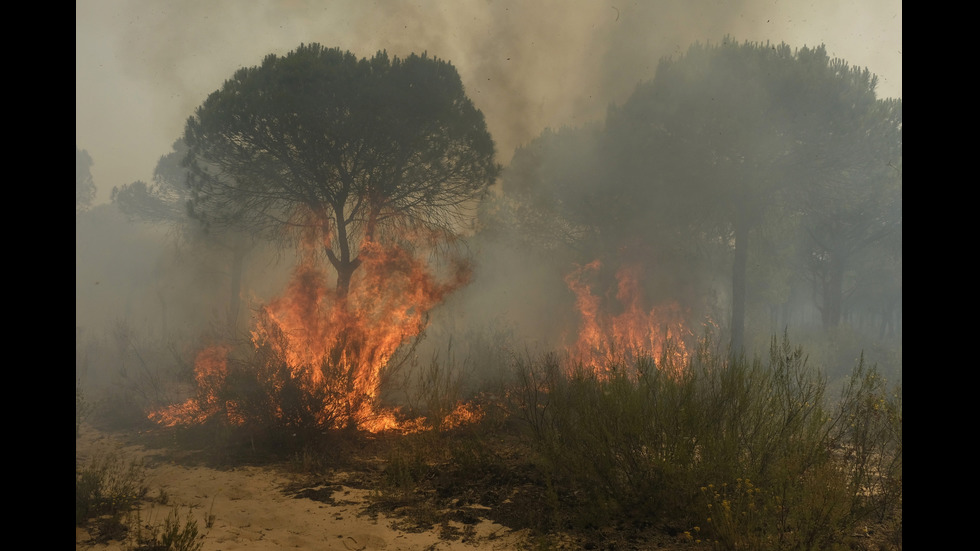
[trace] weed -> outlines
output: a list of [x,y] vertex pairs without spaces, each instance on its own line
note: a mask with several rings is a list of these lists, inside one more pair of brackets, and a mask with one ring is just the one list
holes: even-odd
[[212,500],[211,505],[205,518],[205,526],[209,529],[213,528],[214,524],[216,520],[216,516],[214,513],[214,507],[217,495],[216,493]]
[[204,546],[198,531],[197,521],[193,519],[189,509],[186,519],[182,521],[178,509],[174,506],[164,523],[163,530],[160,536],[160,545],[168,551],[198,551]]
[[92,410],[92,405],[87,401],[83,391],[81,381],[76,378],[76,440],[80,435],[80,430],[82,424],[90,414]]
[[432,455],[432,449],[425,445],[423,441],[424,435],[410,435],[396,444],[388,454],[386,466],[383,473],[383,488],[386,493],[398,499],[406,500],[411,498],[421,481],[430,475],[430,467],[426,459]]
[[134,551],[200,551],[204,544],[203,537],[199,532],[197,521],[193,518],[192,511],[188,509],[186,517],[182,518],[179,509],[175,504],[162,524],[149,523],[144,528],[138,510],[134,522],[136,528],[131,546]]
[[96,454],[87,464],[81,467],[76,466],[76,525],[81,526],[89,519],[103,515],[116,516],[131,509],[147,494],[147,488],[144,484],[145,470],[142,461],[134,460],[127,462],[114,452]]

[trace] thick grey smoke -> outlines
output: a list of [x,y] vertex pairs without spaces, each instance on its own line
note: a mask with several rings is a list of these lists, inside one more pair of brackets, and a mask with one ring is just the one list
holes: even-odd
[[[240,67],[257,65],[271,52],[282,56],[302,43],[317,42],[368,57],[383,49],[395,57],[422,52],[451,62],[457,68],[469,96],[482,111],[497,145],[499,162],[508,165],[515,151],[549,128],[576,127],[603,121],[610,104],[622,104],[641,81],[652,79],[660,58],[681,56],[693,42],[718,42],[728,35],[738,41],[786,43],[793,47],[826,45],[828,53],[879,75],[878,97],[902,97],[902,0],[795,2],[767,0],[611,0],[461,0],[429,2],[402,0],[252,0],[169,0],[96,0],[76,3],[76,146],[90,154],[98,204],[107,202],[111,188],[141,180],[150,182],[158,159],[168,152],[196,107]],[[547,347],[562,337],[559,318],[575,315],[568,307],[568,292],[553,265],[535,256],[485,242],[473,245],[477,271],[472,286],[448,302],[431,327],[432,337],[481,335],[483,351],[494,349],[496,337],[514,330],[526,345]],[[91,256],[90,241],[76,246],[76,325],[92,333],[91,325],[138,318],[155,331],[199,326],[222,316],[220,300],[190,325],[180,316],[194,316],[203,303],[185,294],[180,304],[170,300],[189,277],[212,287],[221,273],[173,274],[150,283],[142,293],[114,263],[126,263],[140,281],[152,280],[149,272],[170,260],[170,251],[144,258],[153,233],[131,235],[125,245],[141,255],[116,248],[113,255]],[[253,259],[260,270],[282,273],[282,264]],[[447,340],[434,338],[436,349],[445,349]],[[169,313],[151,313],[156,306],[169,307]],[[124,295],[110,294],[107,283]]]
[[93,173],[101,201],[107,199],[111,187],[150,177],[157,158],[167,152],[193,110],[240,67],[256,65],[269,53],[284,54],[305,41],[343,48],[365,58],[382,49],[399,56],[424,51],[455,64],[472,99],[484,113],[504,164],[516,148],[547,128],[581,124],[602,118],[609,104],[622,102],[640,80],[650,79],[660,57],[680,55],[694,42],[719,41],[727,34],[738,40],[784,42],[795,47],[826,44],[830,54],[857,66],[867,67],[880,76],[880,97],[901,97],[902,1],[874,0],[857,4],[840,0],[811,3],[742,0],[570,1],[470,0],[435,2],[342,0],[327,2],[310,0],[208,1],[97,0],[76,5],[76,145],[90,153],[95,161]]

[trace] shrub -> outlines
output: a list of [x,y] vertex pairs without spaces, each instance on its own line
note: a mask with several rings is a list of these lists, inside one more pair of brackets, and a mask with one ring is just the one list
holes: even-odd
[[836,435],[835,449],[847,466],[851,485],[855,489],[854,506],[875,522],[885,522],[902,504],[902,385],[889,388],[885,379],[875,369],[865,366],[863,357],[842,392],[839,429]]
[[130,520],[132,527],[128,541],[127,549],[135,551],[200,551],[204,545],[203,536],[199,530],[197,522],[189,509],[185,518],[180,515],[179,507],[174,505],[162,523],[152,521],[144,522],[141,516],[141,511],[137,509]]
[[80,467],[76,465],[76,525],[82,525],[91,518],[106,514],[116,516],[131,509],[145,496],[148,490],[144,484],[145,470],[142,461],[134,460],[126,462],[115,452],[98,453],[86,464]]
[[160,537],[160,543],[169,551],[199,551],[203,546],[203,541],[200,541],[197,523],[189,511],[186,518],[182,524],[179,512],[175,506],[165,521]]
[[657,362],[641,357],[629,365],[614,365],[601,374],[579,365],[570,367],[555,355],[519,362],[516,403],[541,459],[550,471],[587,496],[587,510],[579,517],[585,524],[599,522],[614,514],[659,520],[679,530],[692,526],[722,549],[824,549],[842,542],[858,524],[901,517],[901,388],[889,394],[878,372],[859,364],[842,396],[837,401],[826,396],[826,378],[808,366],[806,355],[785,337],[772,340],[768,361],[712,353],[707,343],[683,366],[671,365],[667,353]]
[[76,439],[79,437],[82,424],[92,411],[92,405],[87,400],[84,394],[80,380],[76,378]]

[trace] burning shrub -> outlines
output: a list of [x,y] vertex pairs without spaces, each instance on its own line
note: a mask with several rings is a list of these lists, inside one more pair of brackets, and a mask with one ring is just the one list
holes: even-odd
[[652,357],[666,360],[661,363],[661,370],[668,365],[682,369],[688,356],[687,346],[693,335],[684,322],[688,315],[677,302],[670,302],[650,308],[641,283],[643,279],[641,267],[637,264],[625,264],[615,271],[615,285],[606,292],[614,296],[597,295],[595,281],[603,264],[597,260],[583,266],[579,266],[565,277],[566,284],[576,297],[576,305],[580,318],[580,327],[572,348],[575,360],[600,371],[620,365],[629,365]]
[[316,385],[309,372],[313,366],[298,371],[283,357],[282,348],[267,340],[242,359],[230,357],[229,347],[213,347],[200,352],[197,363],[197,394],[185,402],[151,413],[151,418],[166,426],[212,424],[240,428],[252,437],[304,433],[354,426],[361,419],[357,415],[367,407],[369,398],[352,388],[353,370],[329,364],[326,360],[316,368],[320,376]]
[[128,322],[117,321],[109,334],[100,336],[85,336],[80,332],[76,339],[76,407],[82,407],[83,419],[103,428],[116,429],[143,429],[150,425],[143,414],[147,411],[175,401],[174,389],[185,383],[192,371],[173,341],[140,337]]
[[252,348],[244,360],[232,359],[228,345],[202,350],[195,363],[197,394],[185,402],[150,413],[151,418],[166,426],[201,424],[210,421],[256,429],[325,430],[336,428],[356,428],[374,431],[415,427],[416,423],[403,424],[394,411],[380,408],[380,386],[400,364],[399,353],[425,328],[427,312],[450,292],[467,281],[469,270],[464,264],[452,265],[449,281],[441,284],[427,266],[400,247],[385,248],[372,243],[362,244],[362,269],[346,290],[332,289],[315,255],[309,253],[296,268],[285,294],[260,308],[251,334]]

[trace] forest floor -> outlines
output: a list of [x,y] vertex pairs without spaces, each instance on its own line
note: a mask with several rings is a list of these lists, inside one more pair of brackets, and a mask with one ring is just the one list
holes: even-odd
[[[76,551],[156,551],[138,539],[159,528],[174,511],[197,522],[202,551],[257,551],[287,549],[340,550],[402,550],[407,551],[561,549],[703,551],[711,547],[673,528],[625,519],[615,525],[556,532],[566,511],[575,509],[575,496],[558,495],[539,477],[520,443],[499,437],[479,444],[493,446],[493,461],[480,461],[481,452],[466,444],[453,444],[454,467],[427,459],[445,455],[445,437],[439,441],[442,451],[425,449],[425,438],[413,440],[400,435],[346,437],[327,452],[328,466],[309,456],[276,461],[249,459],[245,454],[217,457],[207,447],[195,448],[174,441],[173,432],[105,431],[84,423],[76,440],[76,471],[94,458],[111,454],[126,464],[137,461],[145,474],[146,495],[124,521],[129,530],[109,532],[98,518],[76,528]],[[866,539],[860,549],[878,549],[873,539]],[[472,465],[460,470],[461,463]]]
[[76,551],[140,551],[135,530],[157,530],[173,511],[197,521],[203,551],[254,551],[280,549],[355,550],[409,550],[626,549],[694,550],[708,549],[683,537],[620,526],[585,534],[545,534],[535,528],[552,507],[546,505],[545,489],[528,469],[526,455],[516,449],[510,455],[513,465],[492,467],[464,476],[435,468],[428,471],[424,484],[400,490],[385,463],[406,455],[396,437],[361,438],[355,446],[344,446],[342,468],[320,469],[319,475],[304,471],[296,462],[217,461],[203,450],[189,450],[186,446],[167,445],[164,434],[101,430],[85,423],[76,439],[76,465],[84,465],[93,458],[110,454],[128,464],[135,461],[142,465],[147,493],[135,512],[129,515],[129,531],[106,535],[100,528],[100,518],[76,528]]

